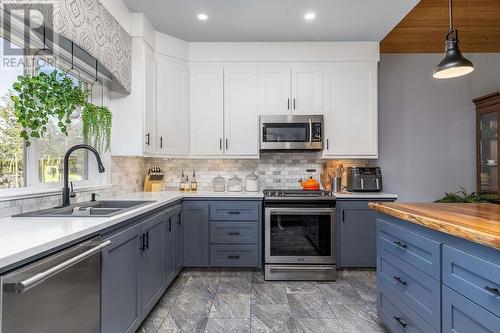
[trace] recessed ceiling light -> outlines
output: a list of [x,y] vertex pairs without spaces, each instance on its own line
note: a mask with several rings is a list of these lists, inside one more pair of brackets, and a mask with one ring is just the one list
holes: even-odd
[[308,21],[315,19],[316,15],[314,12],[309,12],[304,15],[305,20],[309,20]]
[[208,15],[201,13],[197,15],[197,18],[202,21],[204,21],[208,19]]

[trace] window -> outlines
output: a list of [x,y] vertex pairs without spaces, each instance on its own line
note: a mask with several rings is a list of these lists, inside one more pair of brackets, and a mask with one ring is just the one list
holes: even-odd
[[13,105],[10,99],[12,93],[11,88],[18,75],[23,75],[23,65],[16,61],[10,61],[11,58],[4,57],[3,50],[8,46],[13,47],[15,46],[0,37],[0,44],[2,60],[0,71],[0,189],[5,188],[15,188],[25,186],[25,148],[24,141],[20,138],[20,133],[22,129],[16,122],[13,113]]
[[[9,96],[14,93],[11,88],[18,75],[24,74],[23,61],[11,62],[4,60],[7,56],[3,54],[4,47],[3,43],[7,43],[14,48],[10,42],[0,37],[0,58],[2,62],[2,68],[0,68],[0,189],[27,187],[39,187],[57,184],[59,187],[63,177],[63,157],[69,147],[83,142],[82,127],[79,111],[75,112],[67,137],[59,131],[56,119],[49,123],[48,130],[45,136],[38,140],[33,140],[31,145],[27,147],[19,135],[22,128],[16,123],[13,111],[13,106]],[[89,175],[89,163],[88,152],[80,150],[73,153],[69,162],[70,180],[76,182],[85,182],[95,177]],[[40,71],[51,72],[56,68],[47,65],[39,68]],[[78,85],[78,78],[73,78],[74,83]]]

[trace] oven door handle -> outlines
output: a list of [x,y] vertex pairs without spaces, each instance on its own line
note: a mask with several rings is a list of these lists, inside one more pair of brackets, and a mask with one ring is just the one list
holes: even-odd
[[278,267],[272,267],[269,269],[277,271],[280,270],[287,271],[294,270],[299,271],[306,270],[310,271],[314,270],[318,271],[331,270],[335,269],[334,267],[326,266],[327,267],[317,266],[282,266]]
[[265,208],[273,215],[279,214],[288,215],[302,215],[307,214],[326,215],[330,215],[334,213],[334,210],[330,208]]

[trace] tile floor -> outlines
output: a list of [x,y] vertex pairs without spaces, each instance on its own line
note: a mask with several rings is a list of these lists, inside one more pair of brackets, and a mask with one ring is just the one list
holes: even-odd
[[276,282],[264,281],[263,274],[259,271],[228,269],[185,269],[178,276],[140,327],[137,333],[194,332],[233,332],[237,333],[252,332],[328,332],[351,333],[381,333],[386,331],[377,320],[376,311],[376,279],[374,271],[355,270],[339,271],[337,282]]

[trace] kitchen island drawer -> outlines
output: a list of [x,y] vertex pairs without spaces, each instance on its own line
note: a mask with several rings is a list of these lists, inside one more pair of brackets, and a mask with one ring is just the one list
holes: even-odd
[[500,331],[500,318],[459,294],[445,286],[443,286],[442,311],[443,320],[442,327],[442,333],[495,333]]
[[487,310],[500,315],[500,262],[493,262],[444,244],[443,249],[443,283],[460,294],[464,296],[483,307]]
[[378,271],[377,278],[380,283],[395,294],[411,308],[415,311],[435,329],[439,331],[441,316],[440,291],[441,290],[440,283],[436,280],[425,274],[414,267],[383,249],[379,248],[378,257]]
[[438,333],[431,326],[414,311],[403,302],[391,291],[379,283],[378,290],[378,313],[380,318],[388,327],[392,333]]
[[259,219],[259,203],[255,202],[229,202],[215,202],[210,204],[210,220],[227,220],[231,221],[240,220],[249,220],[251,221]]
[[231,243],[250,244],[254,244],[258,243],[258,221],[252,221],[248,222],[246,221],[210,221],[210,243]]
[[440,258],[440,243],[434,240],[407,229],[377,218],[377,241],[379,246],[410,264],[439,281],[441,277],[440,272],[441,265]]
[[214,244],[210,246],[210,266],[215,267],[256,267],[258,264],[258,250],[256,245],[223,244]]

